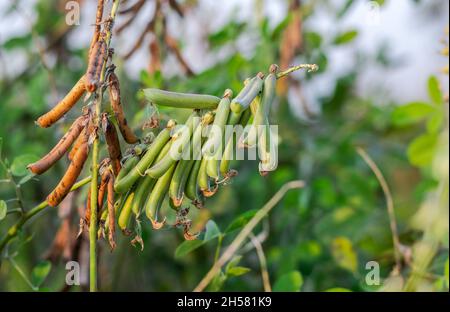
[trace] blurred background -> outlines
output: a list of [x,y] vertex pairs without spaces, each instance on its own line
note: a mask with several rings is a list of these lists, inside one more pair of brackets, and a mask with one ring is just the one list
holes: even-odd
[[[239,91],[244,80],[276,63],[283,69],[299,63],[316,63],[320,67],[317,73],[298,72],[278,83],[276,103],[271,114],[271,122],[279,125],[279,169],[264,178],[259,175],[257,161],[233,163],[240,174],[207,202],[206,209],[191,209],[190,217],[198,231],[207,225],[218,237],[195,247],[185,243],[181,232],[175,229],[152,231],[147,220],[142,222],[144,250],[131,246],[129,237],[119,235],[119,247],[112,254],[104,242],[100,243],[100,289],[116,291],[188,291],[193,289],[214,263],[215,256],[228,246],[244,223],[288,181],[300,179],[306,182],[306,188],[289,192],[253,232],[263,251],[265,262],[250,239],[210,286],[209,290],[261,291],[267,288],[262,279],[261,269],[266,261],[271,289],[293,291],[448,291],[448,46],[449,2],[440,0],[331,1],[327,0],[236,0],[219,2],[211,0],[123,0],[113,36],[114,59],[121,82],[126,114],[131,124],[141,136],[150,130],[142,127],[155,112],[138,91],[146,87],[219,95],[227,88]],[[57,102],[85,72],[87,53],[95,18],[96,1],[41,0],[13,1],[0,2],[0,147],[2,163],[0,170],[0,233],[2,238],[17,218],[20,204],[27,210],[42,201],[64,172],[65,160],[44,175],[34,179],[27,175],[26,164],[44,154],[55,144],[79,113],[75,110],[50,130],[38,128],[33,121]],[[70,196],[58,209],[49,209],[32,219],[1,255],[0,291],[85,290],[87,286],[88,252],[86,238],[73,239],[78,230],[78,209],[84,205],[87,190],[83,189]],[[68,260],[79,260],[82,273],[81,286],[65,286],[65,265]],[[376,261],[379,267],[380,282],[367,283],[368,261]],[[183,118],[187,112],[159,107],[160,118]],[[376,164],[392,196],[385,196],[370,160]],[[389,215],[387,205],[395,212]]]

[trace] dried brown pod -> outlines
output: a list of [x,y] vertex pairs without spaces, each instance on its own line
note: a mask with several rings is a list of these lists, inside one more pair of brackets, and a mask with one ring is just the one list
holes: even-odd
[[107,113],[103,113],[101,121],[102,125],[102,129],[105,136],[105,141],[106,141],[109,154],[111,163],[115,175],[116,177],[121,169],[121,160],[122,156],[120,146],[119,140],[115,126],[110,121],[108,117]]
[[75,120],[69,129],[66,133],[49,153],[48,153],[42,158],[34,163],[28,165],[27,168],[35,174],[41,174],[48,170],[52,166],[66,153],[75,140],[79,137],[87,122],[87,116],[81,116]]
[[88,65],[86,73],[86,90],[89,92],[95,92],[98,87],[100,82],[100,78],[104,63],[107,58],[107,44],[103,39],[99,39],[98,41],[93,44],[92,50],[90,54]]
[[101,28],[101,24],[103,16],[104,6],[104,0],[98,0],[97,6],[95,27],[93,36],[91,42],[89,52],[89,56],[90,56],[94,46],[97,41],[99,40],[100,36]]
[[48,112],[37,119],[36,123],[41,127],[46,128],[51,126],[57,121],[73,107],[77,102],[81,98],[85,91],[85,75],[83,75],[65,97],[54,107]]
[[88,144],[84,143],[79,149],[70,163],[68,168],[66,172],[62,178],[59,183],[52,192],[48,195],[47,200],[49,206],[54,207],[58,205],[70,191],[71,188],[76,181],[79,176],[88,156],[88,150],[89,152]]
[[98,187],[98,193],[97,214],[100,215],[103,209],[104,200],[107,189],[107,186],[110,179],[111,174],[109,170],[110,169],[106,170],[102,173],[102,174],[100,183]]
[[72,148],[68,154],[68,156],[67,156],[69,160],[72,160],[77,151],[80,147],[83,144],[87,142],[86,127],[84,127],[81,132],[80,134],[75,141],[72,147]]
[[138,137],[134,134],[133,130],[129,127],[124,113],[121,101],[119,80],[118,79],[114,72],[111,72],[109,76],[109,94],[111,106],[114,113],[119,126],[119,129],[123,137],[127,143],[132,144],[136,143],[138,141]]

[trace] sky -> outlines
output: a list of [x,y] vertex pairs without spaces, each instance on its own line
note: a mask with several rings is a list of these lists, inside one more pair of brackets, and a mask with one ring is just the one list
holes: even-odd
[[[321,75],[309,82],[303,89],[305,98],[314,106],[317,101],[317,94],[325,94],[333,89],[335,79],[353,67],[356,61],[355,50],[367,55],[373,55],[382,45],[387,47],[390,57],[394,59],[396,65],[391,68],[380,67],[376,64],[368,64],[358,82],[358,94],[369,96],[374,95],[381,102],[391,98],[400,103],[416,100],[427,100],[426,81],[429,75],[437,74],[447,61],[438,53],[442,47],[438,39],[444,38],[444,29],[449,23],[449,2],[442,0],[426,0],[417,5],[411,0],[388,0],[386,5],[379,9],[362,0],[355,0],[356,4],[352,6],[344,20],[335,25],[331,10],[321,5],[304,26],[309,30],[319,31],[325,35],[325,40],[331,40],[331,35],[338,31],[353,28],[358,28],[361,35],[350,45],[328,51],[329,63],[326,75]],[[176,18],[170,20],[169,29],[183,39],[185,57],[194,70],[200,71],[209,67],[219,58],[226,56],[226,51],[218,55],[211,55],[202,40],[207,32],[217,30],[230,19],[243,20],[253,18],[255,1],[263,2],[265,15],[269,17],[271,26],[278,24],[286,13],[286,1],[238,0],[222,1],[220,6],[213,0],[199,0],[198,8],[188,14],[187,23]],[[30,4],[22,8],[22,16],[13,13],[6,18],[0,18],[0,43],[13,36],[27,32],[30,26],[30,19],[36,18]],[[79,27],[71,35],[75,40],[71,40],[75,46],[88,46],[91,25],[96,1],[92,1],[91,7],[87,6],[82,9]],[[6,54],[1,51],[3,61],[0,65],[0,75],[5,75],[5,68],[4,64],[8,64],[7,75],[12,76],[24,66],[26,57],[16,52]],[[130,76],[137,77],[140,71],[146,67],[146,51],[141,51],[128,60],[126,68]],[[118,38],[115,44],[119,47],[129,47],[139,32],[131,31]],[[252,35],[240,37],[243,54],[251,56],[252,51]],[[2,16],[6,6],[10,0],[1,0],[0,5],[0,16]],[[177,68],[169,64],[164,70],[169,74],[177,73]],[[135,25],[143,25],[147,22],[145,13]],[[344,0],[331,1],[331,5],[338,7]],[[125,53],[126,49],[117,48],[118,54]],[[444,85],[448,86],[448,79],[443,77]],[[293,101],[299,100],[293,96]],[[329,39],[326,34],[331,34]]]

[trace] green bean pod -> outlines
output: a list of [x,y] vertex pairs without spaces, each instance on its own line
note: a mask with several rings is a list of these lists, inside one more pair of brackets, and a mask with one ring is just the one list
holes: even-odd
[[146,176],[139,180],[139,181],[136,187],[136,189],[132,205],[132,211],[136,218],[137,220],[139,217],[141,208],[146,198],[146,195],[151,193],[153,187],[156,182],[157,181],[149,176]]
[[133,167],[134,168],[139,161],[139,157],[136,155],[132,155],[128,158],[127,158],[116,178],[116,183],[120,180],[124,178],[130,171]]
[[147,216],[150,220],[154,229],[158,229],[162,227],[165,223],[165,219],[159,223],[158,218],[158,213],[164,199],[168,190],[176,164],[172,164],[172,165],[157,181],[153,189],[146,202],[145,207],[145,211]]
[[132,187],[138,178],[144,174],[146,170],[152,163],[158,155],[165,144],[169,141],[171,129],[169,128],[164,128],[158,135],[150,146],[147,151],[138,163],[130,170],[128,174],[120,180],[116,181],[114,187],[115,191],[120,194],[125,192]]
[[209,178],[207,174],[206,167],[208,161],[206,158],[202,158],[198,174],[198,185],[200,190],[203,194],[206,197],[210,197],[215,194],[218,188],[218,185],[216,184],[211,188],[210,182]]
[[261,91],[263,86],[263,79],[264,75],[260,72],[253,78],[248,82],[237,96],[232,101],[230,107],[233,112],[238,113],[242,112],[249,107],[251,103]]
[[195,160],[195,161],[189,175],[186,186],[185,191],[185,195],[194,202],[202,203],[203,202],[203,198],[202,194],[199,189],[197,177],[198,177],[198,173],[201,165],[202,160]]
[[[145,171],[145,174],[150,176],[153,178],[159,178],[175,163],[182,158],[182,154],[189,145],[191,136],[193,131],[194,123],[194,119],[197,115],[197,112],[194,112],[188,119],[185,126],[175,133],[171,140],[170,140],[172,144],[171,149],[165,157],[159,161],[154,163],[152,166]],[[172,149],[175,143],[178,144],[178,148],[177,153],[175,156],[171,153]],[[189,132],[182,133],[186,128]]]
[[[260,175],[265,176],[271,171],[275,170],[277,165],[277,148],[275,145],[275,139],[271,133],[270,128],[266,118],[266,127],[260,136],[258,147],[258,152],[260,160],[259,169]],[[273,155],[272,151],[275,153]]]
[[220,98],[210,95],[197,94],[183,93],[174,92],[151,88],[143,90],[146,99],[154,104],[164,106],[168,106],[178,108],[203,109],[215,109],[220,102]]
[[[232,176],[236,174],[236,172],[230,170],[230,163],[233,157],[233,153],[236,147],[236,143],[237,139],[233,133],[232,136],[228,138],[220,164],[219,170],[222,176],[226,178]],[[245,126],[248,122],[251,117],[251,112],[249,108],[240,114],[231,113],[229,119],[228,124],[234,125],[239,124]]]
[[133,199],[134,199],[135,192],[133,189],[128,195],[124,203],[118,219],[118,223],[119,227],[124,233],[128,233],[127,227],[131,216]]
[[191,159],[192,160],[180,160],[177,164],[170,183],[169,190],[169,196],[172,201],[173,207],[177,208],[181,206],[183,200],[185,187],[188,179],[189,175],[191,169],[194,164],[195,160]]
[[[208,139],[204,145],[203,152],[207,154],[209,159],[207,160],[206,169],[208,176],[216,180],[219,178],[219,154],[223,153],[224,145],[224,140],[223,136],[225,128],[228,118],[230,110],[230,99],[232,96],[232,91],[228,89],[224,92],[224,96],[218,106],[214,121],[213,126],[212,132],[210,132]],[[214,149],[211,156],[210,154],[212,147]]]
[[276,89],[276,80],[277,82],[276,74],[278,67],[274,63],[270,68],[270,72],[268,76],[264,79],[263,92],[262,99],[259,106],[257,107],[252,126],[244,139],[240,143],[241,145],[251,147],[257,143],[257,139],[261,134],[258,128],[261,126],[265,126],[268,122],[268,118],[273,101],[275,97]]

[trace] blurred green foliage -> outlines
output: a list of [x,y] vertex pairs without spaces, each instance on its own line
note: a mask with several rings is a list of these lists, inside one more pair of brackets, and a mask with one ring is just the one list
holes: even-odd
[[[175,230],[152,231],[148,222],[142,222],[142,232],[145,248],[142,252],[130,245],[130,237],[121,237],[116,252],[109,253],[107,246],[101,243],[100,264],[100,289],[105,290],[141,290],[176,291],[193,289],[211,266],[221,246],[227,246],[238,232],[262,205],[286,182],[300,178],[308,184],[304,189],[290,192],[256,230],[255,235],[262,232],[266,237],[263,244],[273,291],[374,291],[385,284],[395,264],[391,233],[383,194],[376,178],[354,149],[362,146],[380,167],[393,193],[401,243],[407,251],[421,239],[423,230],[411,227],[411,219],[427,196],[440,183],[429,169],[436,155],[443,129],[447,126],[448,104],[444,104],[437,77],[430,77],[428,86],[430,101],[409,103],[400,106],[393,102],[379,107],[372,98],[357,96],[354,91],[364,63],[337,77],[332,96],[319,98],[322,112],[312,120],[303,121],[294,116],[287,97],[281,96],[272,114],[272,121],[278,124],[281,140],[278,169],[265,178],[259,177],[256,161],[234,163],[240,174],[207,203],[207,211],[191,210],[194,224],[206,224],[206,230],[197,241],[184,241],[180,232]],[[39,0],[34,7],[38,17],[33,26],[34,32],[11,38],[2,44],[1,50],[25,53],[28,67],[10,80],[4,76],[0,82],[0,136],[3,140],[1,179],[7,179],[7,167],[21,188],[26,209],[40,202],[63,173],[65,160],[39,179],[27,176],[25,165],[50,149],[75,117],[71,113],[52,130],[38,129],[33,121],[66,92],[84,71],[87,52],[70,47],[67,38],[59,35],[64,27],[64,11],[50,1]],[[291,19],[290,14],[278,26],[270,27],[267,19],[261,20],[255,30],[250,21],[231,21],[207,37],[211,49],[215,51],[227,46],[232,50],[228,57],[192,77],[166,77],[161,71],[153,74],[142,71],[139,81],[132,80],[121,71],[124,64],[117,59],[127,116],[140,135],[148,132],[139,128],[151,113],[152,108],[145,103],[138,89],[145,87],[156,87],[179,91],[220,95],[227,87],[236,92],[241,88],[243,80],[279,61],[282,36]],[[50,209],[32,221],[11,244],[7,257],[14,257],[14,263],[3,257],[0,269],[0,290],[30,290],[30,284],[40,289],[56,291],[64,287],[64,262],[51,263],[41,260],[60,223],[55,210]],[[258,259],[254,248],[243,248],[222,270],[210,286],[210,290],[258,291],[263,290]],[[319,64],[319,73],[302,75],[306,81],[314,75],[327,75],[327,53],[338,45],[351,44],[358,36],[358,30],[350,29],[336,34],[331,42],[326,42],[318,31],[304,27],[303,32],[302,62]],[[448,200],[447,196],[447,239],[441,242],[426,270],[432,276],[433,290],[448,290]],[[16,217],[14,199],[14,184],[2,180],[0,184],[0,233],[2,237]],[[57,60],[49,73],[43,65],[35,48],[37,36],[57,46],[53,53]],[[242,55],[233,43],[248,31],[255,31],[259,39],[250,58]],[[368,286],[365,282],[367,261],[376,261],[380,264],[382,285]],[[173,117],[182,120],[187,114],[168,108],[158,108],[161,118]],[[337,24],[348,11],[354,1],[347,1],[336,13]],[[401,288],[412,270],[406,263],[400,273]],[[306,22],[313,7],[306,6],[300,9]],[[82,205],[85,193],[83,189],[77,198],[77,206]],[[52,94],[52,81],[56,82],[57,94]],[[389,66],[389,60],[384,59],[381,65]]]

